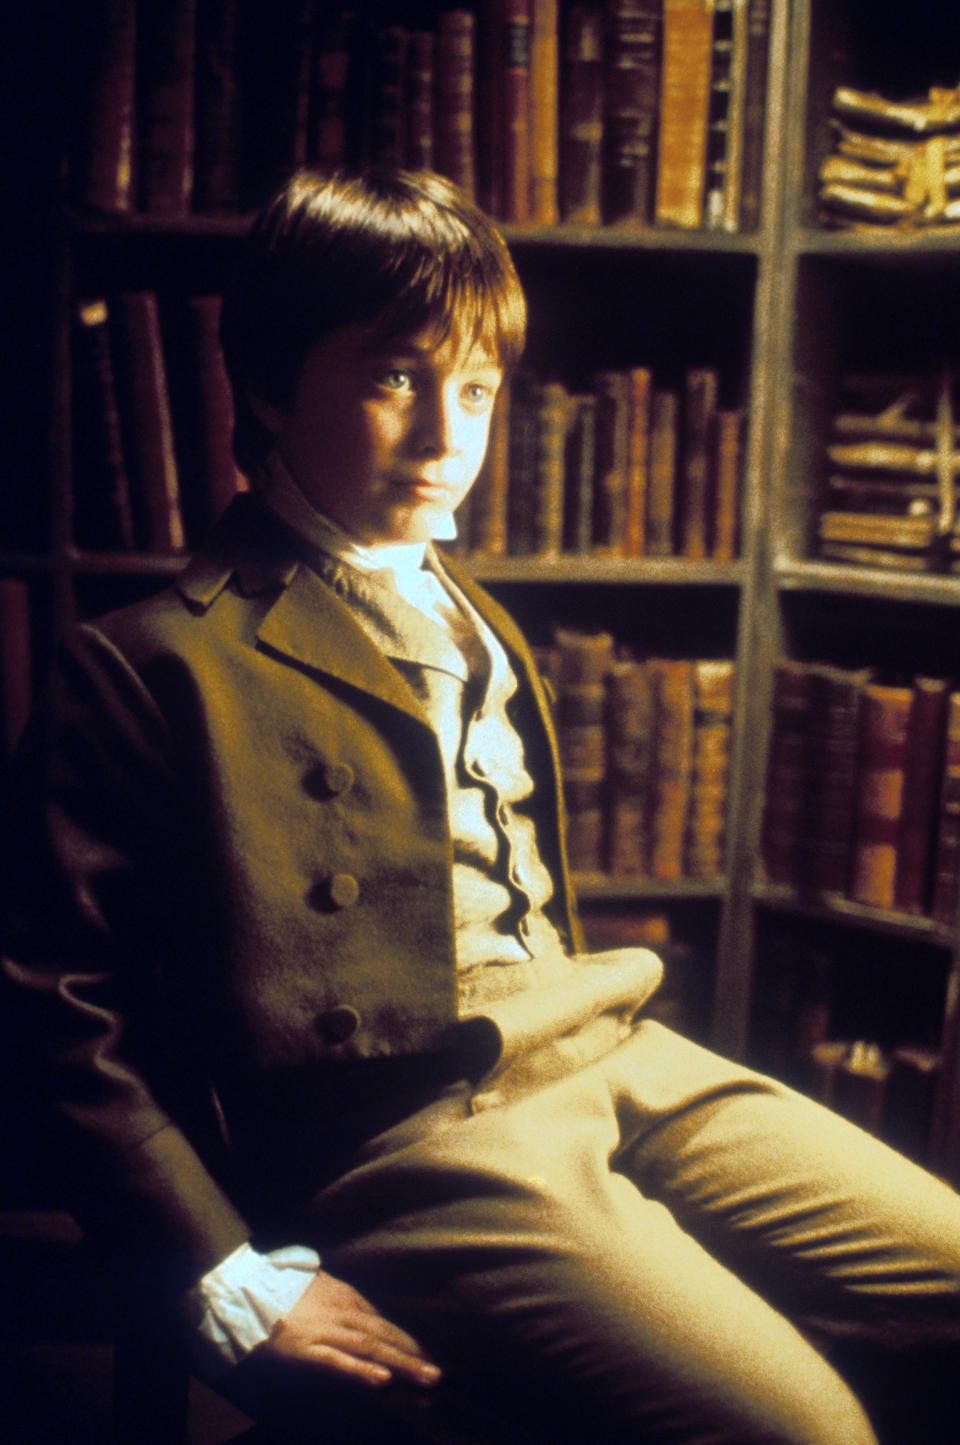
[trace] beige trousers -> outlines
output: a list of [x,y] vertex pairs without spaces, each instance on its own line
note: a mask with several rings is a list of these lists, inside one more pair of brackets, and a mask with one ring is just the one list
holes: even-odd
[[[505,1071],[496,1087],[454,1085],[425,1110],[371,1142],[358,1166],[316,1199],[310,1220],[327,1268],[348,1278],[421,1339],[446,1368],[450,1392],[459,1386],[550,1442],[728,1442],[732,1445],[867,1445],[877,1439],[923,1445],[937,1437],[920,1420],[934,1386],[953,1393],[954,1417],[942,1440],[960,1439],[960,1195],[874,1139],[816,1104],[641,1017],[592,1058],[573,1057],[569,1038],[547,1047],[544,1069]],[[903,1394],[884,1389],[900,1371],[909,1380],[905,1424],[885,1426],[884,1408],[903,1410]],[[942,1366],[924,1376],[910,1373],[934,1357]],[[444,1386],[430,1408],[441,1409]]]

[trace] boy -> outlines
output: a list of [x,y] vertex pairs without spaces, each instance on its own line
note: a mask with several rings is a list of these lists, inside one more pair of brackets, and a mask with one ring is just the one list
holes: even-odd
[[45,720],[25,746],[13,829],[5,967],[32,1030],[50,1042],[52,1093],[81,1177],[97,1184],[76,1207],[88,1225],[157,1259],[206,1351],[274,1396],[317,1389],[296,1431],[326,1424],[334,1387],[359,1414],[366,1385],[455,1405],[460,1387],[510,1390],[509,1409],[550,1440],[789,1442],[862,1445],[877,1438],[852,1388],[807,1339],[854,1340],[873,1359],[890,1342],[956,1350],[960,1329],[960,1203],[953,1191],[809,1101],[685,1041],[642,1015],[660,964],[641,949],[583,957],[564,855],[556,749],[543,690],[523,639],[499,607],[432,548],[480,470],[496,392],[521,351],[526,312],[510,258],[495,228],[447,182],[428,174],[296,175],[255,225],[223,314],[223,347],[236,398],[236,456],[253,483],[169,591],[81,630],[59,663]]

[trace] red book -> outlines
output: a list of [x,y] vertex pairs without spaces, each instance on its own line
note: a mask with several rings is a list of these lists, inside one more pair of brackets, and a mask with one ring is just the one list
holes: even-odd
[[897,853],[902,812],[909,718],[913,695],[912,688],[871,683],[865,687],[862,706],[859,774],[856,801],[856,819],[849,896],[855,901],[880,908],[893,909]]
[[208,212],[232,212],[239,206],[240,92],[239,84],[240,57],[238,0],[197,0],[194,197],[195,209]]
[[141,210],[154,215],[182,217],[190,211],[193,196],[195,128],[194,107],[195,64],[195,0],[176,0],[166,4],[156,0],[141,0],[138,6],[137,67],[138,99],[138,128],[140,141],[139,196]]
[[603,220],[609,224],[644,224],[650,221],[655,172],[661,50],[662,0],[605,0],[604,125],[602,200]]
[[601,13],[591,4],[571,4],[565,9],[564,22],[560,124],[560,183],[562,220],[580,226],[599,225],[601,220],[601,172],[603,125],[603,26]]
[[28,586],[18,578],[0,578],[0,722],[4,752],[8,758],[12,755],[29,715],[31,704],[31,640]]
[[935,870],[932,907],[932,915],[937,922],[950,926],[955,925],[960,899],[960,692],[954,692],[949,697],[943,767],[939,801],[939,815],[935,853]]
[[374,163],[398,168],[405,164],[407,151],[407,62],[409,46],[409,31],[401,25],[391,25],[377,33],[374,72],[371,152]]
[[136,52],[136,0],[89,0],[82,13],[77,60],[77,117],[73,191],[79,205],[102,212],[128,214],[134,207]]
[[927,912],[930,900],[932,854],[937,823],[949,695],[949,684],[944,680],[919,676],[915,677],[908,726],[902,813],[898,843],[894,898],[894,907],[905,912],[923,914]]
[[350,38],[356,18],[342,12],[331,15],[322,13],[318,16],[313,48],[307,152],[311,163],[321,168],[332,168],[344,163],[347,157],[348,105],[348,87],[351,49]]
[[467,10],[452,10],[441,13],[437,32],[436,151],[438,170],[454,181],[473,199],[476,193],[476,168],[474,122],[476,23],[474,14]]
[[407,61],[407,94],[406,163],[409,170],[433,169],[435,164],[435,131],[434,98],[436,80],[435,71],[435,35],[429,31],[414,31],[410,34]]

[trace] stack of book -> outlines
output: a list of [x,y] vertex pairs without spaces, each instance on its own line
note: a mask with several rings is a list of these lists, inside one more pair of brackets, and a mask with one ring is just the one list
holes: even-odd
[[957,912],[960,869],[960,695],[947,680],[918,676],[908,685],[883,683],[869,669],[853,670],[815,663],[782,661],[776,665],[762,845],[762,866],[766,881],[815,895],[833,895],[875,908],[929,917],[952,926]]
[[219,296],[194,296],[161,309],[155,292],[139,291],[83,300],[77,307],[73,337],[74,356],[73,459],[72,509],[74,542],[85,551],[138,550],[171,554],[197,544],[230,499],[245,486],[232,457],[232,399],[218,340]]
[[557,696],[557,724],[568,819],[568,847],[572,869],[578,873],[671,880],[720,877],[724,866],[735,665],[732,661],[634,657],[618,654],[610,633],[557,627],[553,646],[541,658]]
[[820,554],[830,560],[913,571],[954,571],[960,569],[960,527],[957,488],[960,465],[957,378],[946,369],[935,377],[874,375],[845,377],[827,449],[827,498],[818,526]]
[[658,386],[649,367],[597,372],[589,392],[571,391],[556,381],[542,382],[528,373],[517,377],[498,399],[485,468],[459,517],[460,551],[481,556],[526,555],[549,557],[564,554],[618,557],[678,557],[694,560],[728,561],[736,555],[745,423],[744,410],[718,406],[718,376],[713,368],[689,368],[681,390]]
[[840,86],[833,96],[834,149],[820,168],[820,199],[824,218],[829,224],[848,227],[894,226],[908,228],[950,224],[960,221],[960,89],[931,88],[926,98],[895,102],[875,93]]
[[295,165],[397,164],[447,173],[496,216],[515,223],[708,226],[734,231],[758,225],[770,0],[502,0],[435,11],[418,3],[329,5],[311,0],[270,7],[246,0],[96,0],[78,13],[74,193],[79,204],[103,212],[182,216],[191,211],[228,211],[256,206]]

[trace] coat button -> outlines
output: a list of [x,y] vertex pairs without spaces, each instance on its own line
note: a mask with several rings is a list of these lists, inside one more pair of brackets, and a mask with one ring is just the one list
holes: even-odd
[[331,794],[337,794],[347,791],[352,785],[354,781],[354,772],[348,763],[331,763],[324,768],[323,775],[325,784]]
[[348,1005],[338,1005],[327,1012],[318,1016],[315,1021],[316,1028],[327,1043],[340,1044],[351,1038],[360,1026],[360,1016],[356,1009]]
[[348,907],[356,903],[359,896],[359,885],[355,877],[347,873],[337,873],[331,878],[329,886],[329,893],[331,901],[338,907]]

